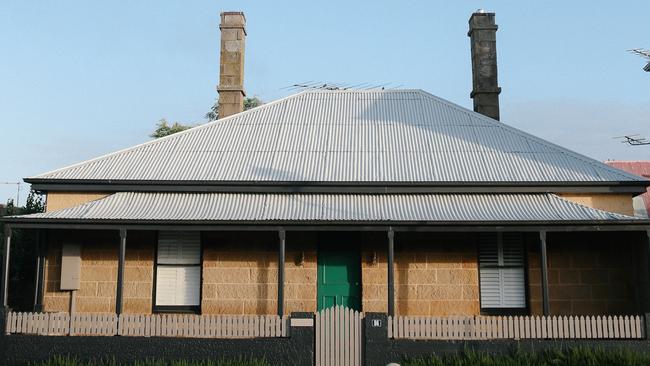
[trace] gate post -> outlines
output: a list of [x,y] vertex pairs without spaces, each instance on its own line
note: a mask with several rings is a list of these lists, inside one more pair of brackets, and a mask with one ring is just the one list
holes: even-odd
[[290,332],[289,334],[291,347],[293,348],[292,353],[298,356],[294,359],[288,361],[293,365],[298,365],[313,366],[315,361],[315,329],[314,314],[309,312],[292,312],[289,322],[290,328]]
[[372,365],[385,365],[390,353],[390,344],[388,336],[388,315],[385,313],[377,313],[370,312],[365,313],[364,326],[364,364],[369,366]]

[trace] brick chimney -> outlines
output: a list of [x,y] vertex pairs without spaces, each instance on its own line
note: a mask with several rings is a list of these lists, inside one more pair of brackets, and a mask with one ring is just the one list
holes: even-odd
[[220,80],[217,89],[219,96],[218,104],[219,110],[219,118],[223,118],[243,111],[243,103],[245,95],[243,80],[244,78],[244,57],[246,30],[245,29],[245,17],[243,12],[221,12],[221,19],[220,28],[221,34],[220,67]]
[[474,111],[482,114],[496,120],[500,120],[499,109],[499,95],[502,89],[498,86],[497,69],[496,32],[498,27],[495,23],[495,13],[487,13],[482,10],[478,10],[471,15],[469,22],[469,30],[468,35],[471,40],[471,50],[473,85],[473,89],[470,96],[473,99]]

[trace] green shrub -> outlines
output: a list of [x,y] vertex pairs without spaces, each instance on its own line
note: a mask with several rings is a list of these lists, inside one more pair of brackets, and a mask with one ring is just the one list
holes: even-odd
[[457,355],[444,356],[442,357],[435,355],[426,358],[408,359],[403,362],[403,366],[529,366],[606,366],[633,366],[650,365],[650,355],[622,348],[605,350],[601,348],[576,347],[574,348],[557,349],[541,352],[527,352],[516,350],[507,354],[496,355],[471,351],[465,351]]
[[[130,366],[266,366],[270,365],[263,359],[252,359],[240,358],[235,360],[222,359],[218,360],[191,361],[181,360],[168,361],[158,360],[148,360],[138,361],[128,364]],[[31,364],[34,366],[123,366],[114,360],[88,361],[80,361],[75,358],[66,356],[54,356],[51,360]]]

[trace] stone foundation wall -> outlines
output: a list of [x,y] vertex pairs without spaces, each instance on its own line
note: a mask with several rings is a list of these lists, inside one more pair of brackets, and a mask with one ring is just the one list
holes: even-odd
[[[203,263],[202,314],[277,314],[278,232],[217,232],[204,234]],[[287,233],[285,268],[285,314],[295,311],[316,311],[316,250],[315,239],[308,233]]]
[[[602,232],[600,233],[549,233],[547,239],[547,252],[550,311],[552,315],[634,314],[641,311],[637,292],[639,267],[639,240],[629,233],[620,233]],[[529,268],[528,275],[530,283],[529,290],[531,314],[541,315],[542,310],[541,297],[541,274],[538,244],[531,243],[529,247]]]
[[[430,315],[434,316],[453,315],[475,315],[480,313],[478,278],[477,248],[474,236],[461,234],[403,233],[395,233],[395,291],[396,311],[397,315]],[[363,310],[367,312],[387,312],[387,303],[386,234],[365,234],[362,253],[362,292]]]
[[[75,292],[75,308],[77,312],[110,313],[115,311],[118,249],[119,236],[117,232],[91,231],[63,232],[51,231],[49,240],[45,274],[44,312],[69,312],[71,291],[60,291],[61,247],[63,242],[81,243],[81,258],[80,289]],[[153,263],[155,247],[155,232],[129,232],[127,239],[125,262],[124,305],[124,313],[152,313]]]

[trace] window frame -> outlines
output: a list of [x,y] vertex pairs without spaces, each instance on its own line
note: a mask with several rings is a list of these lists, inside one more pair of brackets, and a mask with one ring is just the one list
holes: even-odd
[[[199,231],[199,264],[176,264],[158,263],[158,256],[160,232],[162,230],[156,230],[155,241],[154,266],[153,274],[152,299],[152,313],[168,313],[201,314],[201,308],[203,292],[203,259],[204,235],[203,231]],[[199,267],[199,305],[156,305],[157,279],[158,266],[170,266]]]
[[[501,231],[494,233],[479,233],[476,237],[476,252],[477,258],[479,301],[480,315],[494,316],[517,315],[530,315],[530,298],[529,267],[529,249],[528,251],[529,236],[527,233],[517,232],[502,232]],[[483,304],[481,294],[481,267],[488,268],[523,268],[524,276],[523,275],[524,287],[524,307],[511,307],[505,308],[483,307]],[[491,234],[496,234],[496,243],[503,242],[502,236],[506,233],[516,233],[521,235],[521,240],[523,261],[522,266],[505,266],[481,266],[480,255],[481,245],[479,241],[480,235]]]

